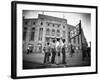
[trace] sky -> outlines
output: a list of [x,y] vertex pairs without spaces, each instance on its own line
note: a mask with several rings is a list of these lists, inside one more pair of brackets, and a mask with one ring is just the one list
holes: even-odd
[[65,12],[58,12],[46,11],[42,11],[28,10],[23,10],[23,16],[25,16],[25,18],[38,18],[38,14],[42,14],[56,17],[67,19],[67,23],[71,25],[76,26],[79,22],[81,19],[82,28],[84,32],[84,34],[88,43],[89,42],[91,41],[91,14],[87,13],[79,13]]

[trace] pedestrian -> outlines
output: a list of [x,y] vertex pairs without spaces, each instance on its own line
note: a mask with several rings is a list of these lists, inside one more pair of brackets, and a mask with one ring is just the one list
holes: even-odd
[[72,58],[74,51],[72,44],[70,46],[70,52]]
[[59,40],[57,40],[56,45],[56,64],[58,64],[59,66],[60,60],[60,49],[61,51],[60,46]]
[[87,54],[89,58],[91,53],[91,48],[89,47],[87,47]]
[[45,52],[44,60],[44,64],[47,63],[49,63],[50,51],[50,44],[48,42],[44,48],[44,54]]
[[66,52],[65,49],[66,51],[65,47],[66,49],[65,41],[63,41],[62,52],[62,64],[66,64]]
[[31,53],[30,52],[29,46],[27,49],[27,54]]
[[52,52],[51,63],[53,63],[54,65],[56,53],[55,41],[54,39],[52,45],[51,50],[52,48],[51,54]]

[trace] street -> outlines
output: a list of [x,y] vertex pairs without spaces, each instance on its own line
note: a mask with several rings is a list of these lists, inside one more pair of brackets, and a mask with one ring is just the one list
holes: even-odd
[[[35,53],[25,54],[24,52],[23,57],[23,69],[34,69],[49,68],[57,68],[61,67],[59,68],[64,67],[78,67],[82,66],[80,67],[85,66],[90,66],[90,62],[91,64],[90,59],[89,57],[85,57],[85,59],[86,60],[82,61],[82,57],[81,53],[73,53],[73,54],[72,58],[67,52],[66,57],[66,64],[62,64],[62,54],[60,57],[60,61],[59,65],[55,64],[47,63],[49,64],[43,64],[44,58],[44,53]],[[56,62],[56,57],[55,60]]]

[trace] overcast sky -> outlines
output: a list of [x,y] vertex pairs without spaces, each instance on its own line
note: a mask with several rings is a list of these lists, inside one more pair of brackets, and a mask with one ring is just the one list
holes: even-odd
[[41,11],[37,11],[27,10],[23,10],[23,16],[25,16],[25,18],[38,18],[38,14],[42,14],[56,17],[67,19],[67,22],[68,24],[76,26],[79,22],[79,20],[81,20],[82,26],[85,36],[87,40],[87,42],[91,41],[91,14],[83,13],[75,13],[65,12],[67,13],[63,12],[65,13],[61,12],[53,12]]

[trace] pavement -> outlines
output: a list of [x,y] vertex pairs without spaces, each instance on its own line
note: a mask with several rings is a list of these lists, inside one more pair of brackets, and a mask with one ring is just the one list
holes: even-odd
[[[59,64],[54,63],[56,64],[50,64],[52,63],[45,64],[43,63],[44,59],[44,54],[42,53],[32,53],[28,54],[24,53],[23,56],[23,69],[30,69],[45,68],[57,68],[61,67],[59,68],[64,67],[75,67],[86,66],[90,66],[90,58],[88,57],[86,57],[84,61],[82,61],[82,57],[81,53],[74,53],[72,57],[68,54],[70,53],[66,53],[66,64],[62,64],[62,55],[59,56],[61,56],[59,60]],[[57,57],[56,55],[55,62],[57,62]]]

